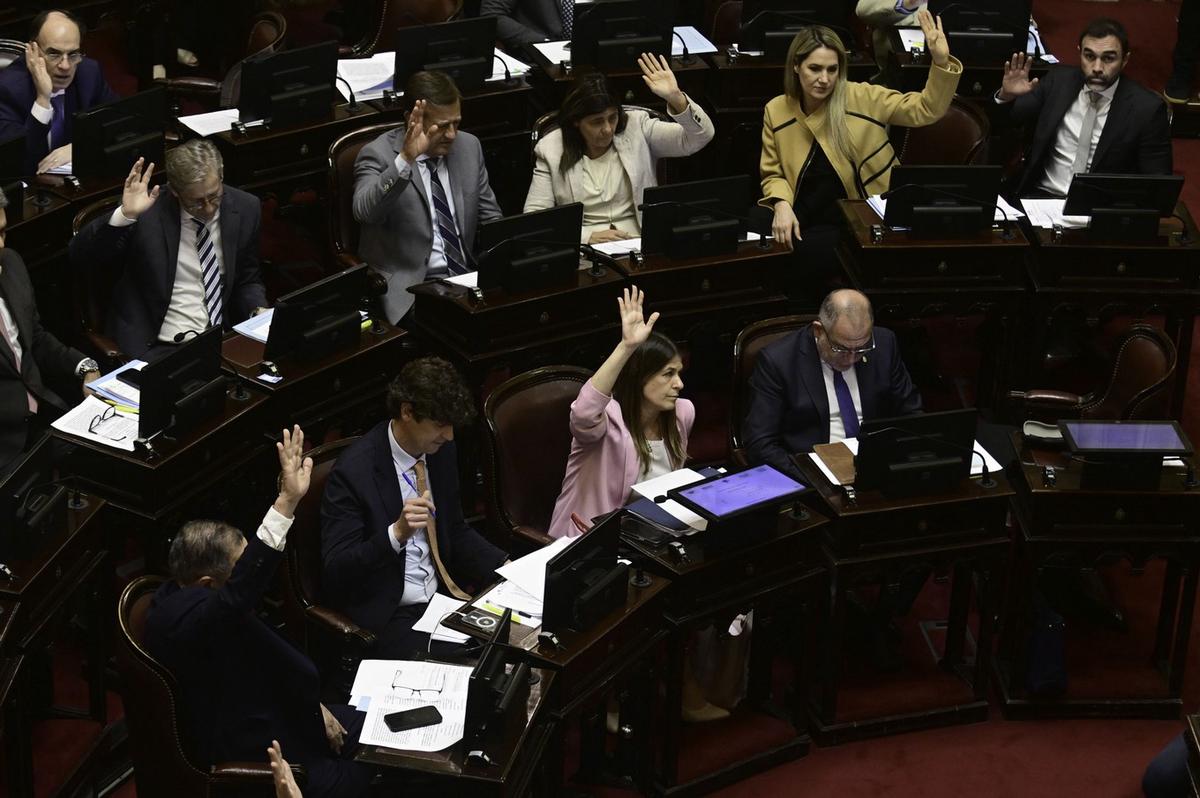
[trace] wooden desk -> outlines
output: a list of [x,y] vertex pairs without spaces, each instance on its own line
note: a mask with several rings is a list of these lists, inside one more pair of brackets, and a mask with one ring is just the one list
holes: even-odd
[[[960,97],[990,101],[1002,83],[1004,58],[993,62],[980,63],[967,60],[963,62],[963,73],[959,81],[957,93]],[[930,64],[928,56],[924,54],[914,57],[902,44],[898,30],[894,28],[889,33],[891,47],[889,55],[892,66],[900,73],[900,91],[921,91],[925,85]],[[1051,67],[1050,63],[1037,57],[1031,67],[1031,77],[1043,77]]]
[[[994,474],[995,486],[987,489],[977,479],[968,479],[944,493],[904,499],[889,499],[877,491],[859,491],[853,502],[842,488],[830,484],[806,455],[799,460],[802,471],[833,520],[826,528],[822,549],[831,584],[823,616],[826,629],[807,707],[819,745],[836,744],[871,736],[984,720],[988,716],[987,690],[995,596],[994,578],[1002,572],[1010,544],[1004,522],[1014,492],[1003,475]],[[898,584],[906,570],[951,570],[953,581],[941,667],[957,675],[970,689],[965,702],[960,694],[940,706],[867,718],[839,719],[838,704],[846,623],[846,595],[850,586],[880,577],[885,585]],[[963,658],[974,576],[979,577],[979,626],[973,665]]]
[[[557,726],[547,711],[556,676],[555,672],[535,667],[532,671],[538,678],[538,683],[529,687],[522,706],[516,702],[505,717],[503,727],[486,733],[482,741],[461,741],[443,751],[429,753],[406,751],[366,745],[356,756],[356,760],[383,767],[385,784],[395,782],[396,786],[409,786],[406,780],[411,773],[429,777],[441,796],[511,796],[515,798],[541,793],[537,788],[544,755],[552,744]],[[494,763],[489,765],[467,758],[468,751],[483,749]]]
[[[714,789],[808,753],[810,741],[801,724],[786,742],[716,768],[686,782],[679,783],[682,693],[686,648],[693,631],[715,622],[725,624],[735,615],[753,608],[755,615],[747,704],[762,712],[768,709],[772,661],[766,641],[774,636],[775,611],[782,607],[791,610],[790,615],[803,616],[796,608],[804,603],[806,593],[813,599],[825,588],[824,569],[813,565],[810,555],[820,530],[829,520],[815,511],[802,508],[798,517],[784,511],[775,518],[776,528],[763,539],[750,545],[714,548],[703,533],[682,540],[688,561],[675,560],[666,546],[654,546],[627,536],[622,541],[645,559],[645,568],[672,580],[663,617],[669,629],[667,669],[661,674],[666,695],[662,710],[661,763],[654,780],[654,793],[666,795],[698,793]],[[793,619],[775,624],[783,628],[785,638],[800,625]],[[793,724],[802,717],[796,712],[791,718]],[[803,684],[795,684],[796,691],[803,691]]]
[[[1018,491],[1013,511],[1020,528],[1019,553],[1014,569],[1010,601],[995,670],[1006,715],[1017,717],[1132,717],[1177,718],[1182,708],[1182,691],[1200,564],[1200,489],[1187,487],[1182,469],[1164,469],[1156,490],[1084,488],[1080,484],[1081,467],[1060,453],[1030,452],[1015,435],[1014,446],[1022,453],[1014,480]],[[1062,697],[1043,700],[1025,693],[1026,649],[1032,597],[1037,574],[1046,564],[1086,569],[1120,556],[1140,568],[1151,558],[1163,558],[1167,563],[1151,661],[1163,677],[1166,694],[1142,697]],[[1043,482],[1043,465],[1056,467],[1056,485]]]

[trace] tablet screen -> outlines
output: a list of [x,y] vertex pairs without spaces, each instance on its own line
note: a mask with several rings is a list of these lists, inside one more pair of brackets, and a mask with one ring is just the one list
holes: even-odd
[[725,516],[802,491],[807,487],[770,466],[764,465],[680,489],[679,495],[716,517]]
[[1131,452],[1144,451],[1150,453],[1169,452],[1188,453],[1191,447],[1181,437],[1173,422],[1149,422],[1091,423],[1076,421],[1063,421],[1062,426],[1066,428],[1076,451],[1124,451]]

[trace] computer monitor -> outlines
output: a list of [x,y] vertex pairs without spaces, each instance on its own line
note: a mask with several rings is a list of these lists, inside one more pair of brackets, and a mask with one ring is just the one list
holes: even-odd
[[143,367],[140,375],[139,437],[145,440],[165,430],[178,435],[219,412],[224,404],[227,380],[221,369],[220,351],[222,338],[222,328],[214,327],[193,337],[189,337],[165,355]]
[[548,561],[545,568],[542,627],[544,631],[559,633],[566,630],[584,632],[626,600],[629,567],[617,561],[622,515],[627,511],[621,510],[610,514],[595,524]]
[[504,613],[484,646],[468,680],[465,727],[468,737],[477,738],[486,732],[494,719],[503,717],[523,688],[528,688],[530,665],[526,662],[517,662],[509,669],[509,650],[504,647],[509,639],[512,609],[505,609]]
[[1158,487],[1165,458],[1191,458],[1194,452],[1192,445],[1177,422],[1170,420],[1138,421],[1090,420],[1062,420],[1057,423],[1074,461],[1080,465],[1079,486],[1087,489],[1152,490]]
[[1184,181],[1183,175],[1145,175],[1081,173],[1074,176],[1063,208],[1063,215],[1091,217],[1088,228],[1090,235],[1095,238],[1114,241],[1152,240],[1158,236],[1159,218],[1173,215]]
[[763,53],[767,58],[782,62],[796,34],[801,28],[817,25],[829,27],[838,35],[848,52],[854,52],[856,42],[850,24],[852,6],[844,0],[745,0],[742,4],[741,27],[738,43],[740,50]]
[[274,306],[263,358],[273,361],[288,357],[298,360],[311,360],[357,344],[361,336],[362,312],[368,292],[367,265],[360,265],[330,276],[278,299]]
[[729,254],[736,251],[739,240],[745,236],[754,199],[758,196],[758,188],[748,174],[646,188],[643,195],[642,250],[643,254],[665,254],[671,258],[682,259],[712,255]]
[[500,288],[511,293],[573,285],[579,265],[579,252],[583,214],[582,203],[573,203],[544,210],[498,219],[479,225],[478,241],[481,252],[476,258],[478,265],[478,287],[482,290]]
[[65,528],[64,519],[67,508],[67,489],[56,481],[52,442],[48,435],[44,437],[12,464],[8,473],[0,482],[0,561],[9,562],[13,560],[28,559],[37,553],[40,541],[48,532],[57,528]]
[[26,162],[26,136],[22,133],[10,138],[0,141],[0,181],[8,180],[27,176],[29,171]]
[[73,119],[72,139],[73,149],[73,174],[81,180],[123,178],[127,176],[133,164],[139,157],[156,164],[160,169],[163,165],[164,135],[168,117],[166,90],[155,88],[131,96],[75,113]]
[[883,223],[892,228],[909,228],[911,236],[945,238],[972,236],[992,227],[1003,170],[1000,166],[965,166],[899,165],[892,170]]
[[855,458],[855,490],[879,489],[887,496],[908,496],[940,492],[951,488],[970,475],[971,459],[976,456],[973,445],[978,412],[974,408],[864,421],[858,434],[858,452]]
[[941,16],[951,52],[965,63],[990,65],[1003,63],[1013,52],[1026,52],[1030,24],[1031,0],[929,0],[928,9],[932,15]]
[[263,120],[269,127],[293,125],[329,118],[336,98],[335,86],[338,51],[337,42],[330,41],[299,48],[259,54],[242,61],[239,115],[241,123]]
[[707,520],[711,526],[765,511],[772,512],[803,494],[809,488],[769,465],[760,465],[739,471],[718,474],[709,478],[666,492],[668,496]]
[[487,16],[435,24],[400,28],[396,31],[393,87],[395,91],[402,92],[409,77],[416,72],[435,70],[449,74],[461,92],[478,91],[492,74],[496,33],[496,17]]
[[573,67],[590,66],[602,71],[637,71],[637,56],[647,52],[671,57],[676,0],[596,0],[592,4],[576,4],[570,51]]

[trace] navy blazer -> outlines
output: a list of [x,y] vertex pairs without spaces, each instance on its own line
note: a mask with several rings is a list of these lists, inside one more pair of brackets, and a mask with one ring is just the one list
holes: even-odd
[[[754,464],[767,463],[794,476],[801,476],[790,458],[792,454],[811,451],[815,445],[829,442],[829,407],[819,354],[811,324],[764,347],[760,353],[750,380],[749,405],[742,429],[749,460]],[[922,401],[901,358],[894,333],[884,328],[874,327],[875,350],[855,365],[863,420],[909,415],[921,412]]]
[[[37,96],[32,77],[22,56],[0,72],[0,140],[8,140],[20,135],[26,135],[26,168],[29,174],[35,173],[37,165],[49,152],[48,137],[51,125],[41,123],[32,115],[31,110]],[[73,79],[64,92],[64,102],[67,142],[71,142],[73,113],[119,99],[105,80],[98,62],[85,56],[79,64]]]
[[[110,213],[90,221],[70,242],[69,253],[75,270],[124,266],[113,290],[108,319],[108,331],[128,357],[138,357],[154,346],[172,297],[177,267],[181,233],[179,200],[164,187],[158,200],[132,225],[117,228],[109,224]],[[268,305],[259,267],[260,202],[255,196],[225,184],[219,218],[223,268],[223,320],[226,331],[250,316],[254,309]]]
[[[1172,174],[1172,152],[1166,105],[1161,96],[1148,90],[1126,75],[1122,75],[1117,85],[1104,127],[1089,169],[1095,173],[1143,174]],[[1044,175],[1048,158],[1052,157],[1057,133],[1067,112],[1084,85],[1084,75],[1078,66],[1061,65],[1052,68],[1029,93],[1009,103],[989,101],[992,118],[998,126],[1012,122],[1019,125],[1035,124],[1022,172],[1016,184],[1016,195],[1022,196],[1036,189]]]
[[180,685],[184,731],[197,761],[207,764],[231,760],[262,761],[273,738],[279,740],[288,760],[304,763],[320,757],[331,757],[320,712],[319,677],[315,665],[257,616],[255,610],[284,555],[253,536],[224,586],[218,590],[197,586],[182,588],[173,580],[162,585],[154,596],[146,621],[145,642],[148,651],[171,671]]
[[[327,480],[322,503],[322,602],[348,615],[357,624],[374,632],[383,629],[403,596],[406,559],[406,548],[397,553],[388,539],[390,526],[399,518],[404,503],[388,439],[388,420],[376,425],[341,455]],[[508,556],[490,543],[466,523],[461,507],[456,449],[452,440],[425,459],[436,511],[437,540],[441,558],[452,579],[461,586],[472,584],[481,586],[494,580],[492,573]]]

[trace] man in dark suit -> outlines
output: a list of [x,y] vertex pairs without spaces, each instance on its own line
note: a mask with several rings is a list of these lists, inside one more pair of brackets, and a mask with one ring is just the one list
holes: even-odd
[[991,109],[995,124],[1035,125],[1022,172],[1015,186],[1017,196],[1065,196],[1075,173],[1083,172],[1137,174],[1170,174],[1173,167],[1166,106],[1162,98],[1121,74],[1131,55],[1126,31],[1119,22],[1101,17],[1089,23],[1080,36],[1081,69],[1058,65],[1042,78],[1029,78],[1031,59],[1016,53],[1005,64],[1003,81]]
[[464,520],[459,494],[457,457],[453,441],[454,427],[474,419],[474,400],[455,369],[445,360],[429,357],[408,362],[388,388],[387,402],[390,419],[375,426],[340,457],[328,479],[322,505],[323,600],[378,637],[377,658],[404,658],[427,648],[428,635],[411,630],[436,591],[464,599],[469,586],[482,587],[493,579],[492,572],[505,561],[506,554],[486,541]]
[[459,130],[461,115],[460,94],[452,79],[443,72],[417,72],[406,82],[404,99],[412,105],[405,125],[385,133],[362,148],[355,162],[353,215],[361,225],[359,255],[387,278],[387,291],[382,301],[388,320],[398,324],[412,306],[413,297],[408,288],[425,280],[463,273],[473,269],[472,255],[477,225],[502,215],[491,188],[480,142],[474,135]]
[[920,413],[922,401],[901,358],[893,332],[873,326],[873,313],[868,298],[856,290],[845,289],[831,292],[820,305],[819,320],[766,346],[759,355],[750,382],[749,408],[742,425],[749,457],[753,463],[769,463],[784,472],[800,476],[790,458],[792,454],[811,451],[814,445],[856,436],[861,421]]
[[118,264],[124,266],[113,293],[108,322],[109,332],[128,357],[151,357],[182,340],[187,333],[217,326],[227,330],[267,306],[259,265],[260,202],[252,195],[222,183],[223,165],[217,149],[207,141],[195,139],[170,150],[165,157],[169,194],[159,201],[160,186],[149,187],[155,164],[144,167],[141,159],[133,166],[124,186],[121,204],[110,217],[92,220],[70,243],[70,256],[78,269]]
[[364,796],[372,776],[372,769],[349,760],[362,726],[363,715],[346,706],[324,707],[319,698],[320,682],[315,665],[254,613],[284,556],[285,541],[297,505],[308,489],[313,461],[303,456],[303,434],[298,425],[277,444],[281,468],[279,495],[249,542],[238,529],[217,521],[193,521],[185,524],[172,542],[168,560],[173,579],[163,584],[155,594],[146,621],[146,649],[176,676],[182,696],[182,720],[193,755],[202,764],[241,760],[260,761],[273,740],[280,742],[292,760],[307,767],[306,796]]
[[23,260],[16,251],[4,247],[7,199],[0,191],[0,479],[18,456],[43,434],[51,422],[68,408],[71,397],[61,398],[47,383],[66,386],[81,380],[86,394],[86,384],[100,376],[98,363],[75,349],[64,345],[41,325],[32,286]]
[[495,16],[497,20],[497,34],[505,50],[518,57],[527,58],[529,46],[535,43],[571,39],[575,0],[482,0],[479,16]]
[[118,98],[106,82],[97,61],[83,56],[81,45],[82,32],[80,23],[67,11],[53,10],[39,13],[33,21],[25,56],[0,72],[0,140],[7,140],[22,135],[26,137],[26,167],[30,173],[40,172],[72,162],[71,134],[73,114]]

